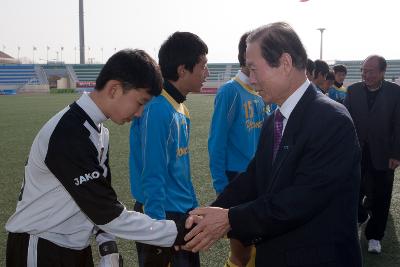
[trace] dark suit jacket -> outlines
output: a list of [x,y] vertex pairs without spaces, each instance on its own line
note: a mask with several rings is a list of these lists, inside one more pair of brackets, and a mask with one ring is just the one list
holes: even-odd
[[376,98],[374,106],[368,111],[366,87],[363,82],[356,83],[348,87],[348,91],[345,100],[345,105],[348,109],[352,117],[356,127],[361,146],[367,141],[369,147],[372,163],[377,170],[387,170],[388,166],[389,158],[400,160],[400,86],[391,82],[383,81],[382,87]]
[[357,229],[357,211],[360,176],[360,150],[353,123],[345,107],[341,104],[335,102],[309,86],[289,117],[275,161],[272,164],[273,139],[273,115],[264,123],[257,151],[247,170],[231,182],[212,205],[229,208],[229,219],[231,227],[230,236],[238,239],[245,243],[253,243],[257,246],[256,266],[273,266],[354,267],[362,266]]

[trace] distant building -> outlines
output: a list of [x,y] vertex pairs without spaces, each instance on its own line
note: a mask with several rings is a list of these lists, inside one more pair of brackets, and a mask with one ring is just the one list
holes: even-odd
[[1,51],[0,52],[0,64],[18,64],[19,62],[18,60]]

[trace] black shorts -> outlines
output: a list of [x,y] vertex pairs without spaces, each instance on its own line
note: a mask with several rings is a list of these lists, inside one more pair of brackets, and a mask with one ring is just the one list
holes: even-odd
[[[138,257],[139,267],[200,267],[200,262],[199,253],[193,253],[189,251],[182,250],[176,251],[172,248],[160,247],[136,242],[136,245]],[[166,212],[166,219],[175,221],[179,221],[185,214],[176,212]],[[134,208],[135,211],[143,213],[143,206],[140,202],[136,202]]]
[[240,175],[240,172],[232,171],[227,171],[229,170],[225,171],[226,175],[228,179],[228,182],[231,183],[234,179]]
[[66,266],[73,267],[93,267],[94,265],[90,246],[82,250],[75,250],[61,247],[47,240],[31,236],[26,233],[9,233],[8,236],[6,252],[6,267],[26,267],[29,262],[39,267],[62,267]]

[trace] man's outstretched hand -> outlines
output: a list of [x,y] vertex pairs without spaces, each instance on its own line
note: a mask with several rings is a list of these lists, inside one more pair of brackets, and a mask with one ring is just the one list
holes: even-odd
[[215,207],[205,207],[193,210],[188,214],[192,215],[188,217],[186,221],[186,227],[191,228],[195,223],[196,225],[184,238],[187,242],[183,248],[190,251],[195,252],[206,250],[212,246],[215,242],[226,234],[230,229],[228,214],[228,209],[224,209]]
[[183,218],[186,220],[176,223],[178,231],[178,234],[174,244],[174,247],[175,251],[183,250],[187,250],[189,251],[191,250],[185,248],[185,246],[184,246],[186,242],[184,238],[195,226],[202,218],[202,217],[195,215],[185,215],[188,216]]

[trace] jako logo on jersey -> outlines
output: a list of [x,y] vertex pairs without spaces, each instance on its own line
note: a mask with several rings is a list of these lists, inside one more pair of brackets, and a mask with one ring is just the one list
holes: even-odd
[[93,171],[95,172],[85,174],[78,177],[79,178],[74,178],[74,181],[75,185],[79,186],[81,184],[90,181],[88,180],[96,179],[100,177],[100,173],[97,171]]

